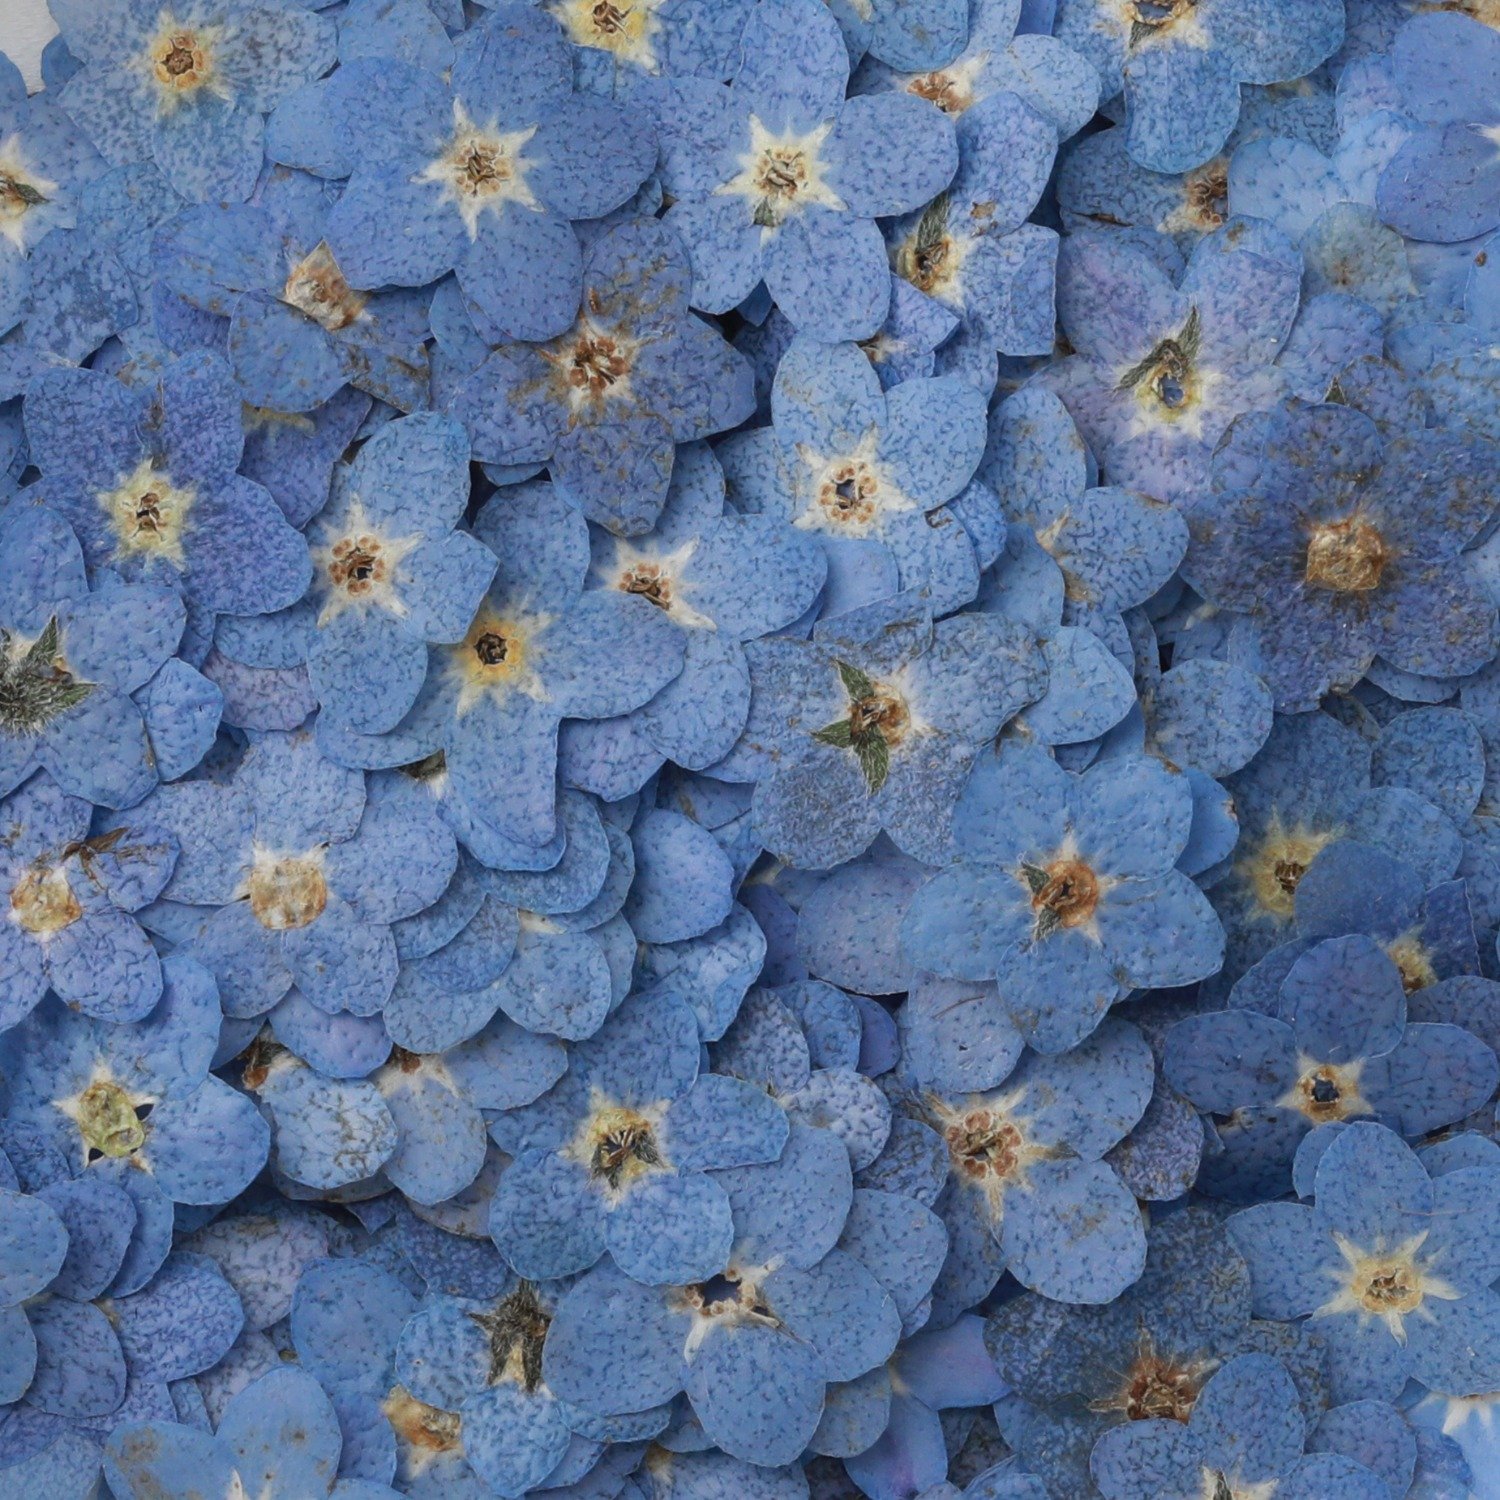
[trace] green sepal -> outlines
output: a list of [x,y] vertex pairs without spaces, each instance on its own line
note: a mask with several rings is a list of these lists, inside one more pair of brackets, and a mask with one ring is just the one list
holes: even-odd
[[830,724],[812,734],[812,738],[822,743],[842,749],[852,748],[853,743],[851,723],[847,718]]
[[847,693],[853,702],[868,698],[874,695],[875,687],[872,679],[861,670],[842,660],[837,660],[835,664]]
[[878,793],[886,781],[889,771],[889,748],[884,738],[876,731],[871,731],[854,741],[854,748],[871,795]]

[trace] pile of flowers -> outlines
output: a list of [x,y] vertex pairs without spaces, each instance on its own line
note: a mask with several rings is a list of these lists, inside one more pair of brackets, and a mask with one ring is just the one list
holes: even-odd
[[1500,1495],[1500,237],[1500,9],[1484,0],[57,0],[38,93],[0,56],[0,1496],[42,1500],[521,1500],[1493,1500]]

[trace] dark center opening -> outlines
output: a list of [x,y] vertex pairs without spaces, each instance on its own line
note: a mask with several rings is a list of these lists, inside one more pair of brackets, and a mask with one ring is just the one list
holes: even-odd
[[624,574],[621,584],[623,591],[643,597],[659,608],[669,609],[672,598],[671,581],[656,564],[642,563]]
[[1037,916],[1038,935],[1044,935],[1058,928],[1069,928],[1081,925],[1091,918],[1098,904],[1100,894],[1098,877],[1082,859],[1064,858],[1046,867],[1024,866],[1024,872],[1032,894],[1032,907]]
[[696,1285],[692,1290],[703,1312],[711,1316],[721,1315],[731,1312],[747,1313],[759,1318],[773,1321],[774,1315],[769,1305],[754,1287],[747,1287],[734,1272],[724,1272]]
[[494,667],[505,663],[509,653],[509,643],[505,637],[493,631],[487,631],[479,636],[474,645],[474,652],[479,661],[485,666]]
[[464,182],[471,192],[483,191],[492,187],[509,176],[504,167],[500,154],[495,148],[479,144],[472,144],[465,152],[461,162],[461,173]]
[[1277,859],[1273,865],[1273,876],[1280,889],[1288,896],[1294,896],[1299,883],[1306,872],[1306,865],[1292,859]]
[[173,77],[181,77],[191,72],[194,66],[194,56],[192,50],[180,41],[175,41],[161,63],[167,73]]
[[592,336],[579,339],[572,355],[568,375],[569,383],[599,396],[609,390],[629,373],[630,362],[613,339],[603,336]]
[[1014,1172],[1020,1161],[1023,1139],[1019,1130],[1012,1124],[985,1111],[974,1111],[947,1128],[945,1134],[951,1158],[965,1175],[976,1179],[992,1176],[1003,1181]]
[[849,719],[851,739],[873,732],[878,733],[889,745],[899,739],[909,723],[909,713],[903,701],[892,693],[877,692],[851,702]]
[[604,35],[615,35],[622,31],[630,10],[621,8],[607,0],[599,0],[594,5],[592,11],[592,20],[596,30]]
[[160,532],[162,526],[161,497],[155,490],[148,490],[137,499],[135,510],[135,520],[137,529],[156,533]]
[[622,1124],[607,1131],[595,1145],[590,1162],[591,1175],[607,1182],[612,1189],[618,1187],[621,1180],[633,1166],[653,1166],[661,1161],[660,1153],[650,1126],[644,1120]]

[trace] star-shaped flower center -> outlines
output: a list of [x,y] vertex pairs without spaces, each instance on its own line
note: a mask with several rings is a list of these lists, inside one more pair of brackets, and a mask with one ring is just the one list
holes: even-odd
[[34,640],[0,630],[0,733],[25,736],[38,734],[60,715],[88,698],[95,685],[79,679],[72,671],[61,648],[59,625],[54,616]]
[[848,207],[825,180],[821,150],[834,125],[829,121],[804,134],[774,134],[753,114],[749,119],[749,148],[738,158],[739,170],[734,177],[714,190],[717,195],[740,195],[746,200],[752,222],[767,235],[781,226],[790,216],[813,204],[840,211]]
[[220,37],[221,27],[193,26],[178,21],[171,11],[165,9],[159,13],[157,28],[137,63],[138,68],[155,88],[158,113],[171,114],[177,107],[205,90],[219,98],[227,98],[229,90],[215,62],[215,49]]
[[1068,841],[1050,856],[1038,861],[1024,861],[1019,867],[1018,878],[1028,891],[1034,916],[1034,939],[1042,940],[1061,930],[1081,930],[1084,935],[1097,940],[1096,914],[1100,901],[1114,883],[1113,879],[1096,871]]
[[683,576],[697,550],[698,542],[696,538],[669,553],[654,555],[639,551],[622,539],[616,542],[614,584],[620,591],[645,598],[683,627],[716,629],[715,620],[690,606],[687,597],[690,587]]
[[55,1107],[73,1122],[78,1132],[84,1165],[103,1158],[118,1159],[132,1156],[144,1147],[148,1132],[148,1120],[156,1101],[151,1095],[125,1089],[101,1062],[96,1068],[90,1083],[74,1097],[55,1101]]
[[150,457],[144,459],[112,490],[98,493],[97,499],[115,539],[114,554],[116,561],[132,557],[159,557],[179,571],[184,567],[183,533],[196,500],[195,489],[175,486],[166,474],[158,471]]
[[841,659],[833,663],[848,699],[847,715],[813,732],[813,740],[836,748],[854,751],[871,795],[879,791],[889,775],[890,751],[904,742],[915,726],[907,700],[895,682],[878,682],[858,667]]
[[1365,593],[1378,589],[1392,553],[1381,532],[1367,519],[1356,515],[1315,526],[1309,532],[1305,564],[1305,581],[1311,586],[1343,593]]
[[252,867],[243,892],[249,901],[252,913],[264,928],[273,931],[300,929],[309,925],[321,915],[327,904],[329,891],[324,873],[325,850],[318,848],[299,854],[279,854],[258,846],[254,851]]
[[1271,819],[1264,837],[1258,844],[1252,844],[1238,864],[1240,875],[1249,886],[1261,915],[1288,922],[1294,914],[1296,890],[1308,867],[1322,850],[1338,836],[1336,830],[1316,828],[1300,823],[1287,827],[1278,814]]
[[1205,1383],[1216,1367],[1214,1360],[1174,1355],[1159,1349],[1151,1336],[1143,1331],[1138,1338],[1135,1355],[1129,1367],[1118,1374],[1115,1389],[1107,1396],[1089,1404],[1092,1411],[1121,1413],[1130,1421],[1160,1419],[1186,1423]]
[[1032,1115],[1022,1110],[1028,1096],[1025,1086],[1002,1094],[974,1096],[956,1105],[931,1095],[924,1103],[931,1120],[943,1137],[952,1167],[960,1179],[983,1191],[992,1217],[997,1221],[1003,1212],[1005,1192],[1010,1188],[1026,1184],[1033,1165],[1059,1157],[1060,1148],[1037,1141],[1032,1130]]
[[659,1134],[660,1110],[633,1109],[595,1093],[586,1116],[565,1149],[565,1156],[583,1166],[595,1184],[613,1198],[644,1177],[667,1169]]
[[0,237],[7,241],[18,251],[26,250],[25,221],[33,209],[48,202],[57,191],[59,185],[28,166],[23,155],[21,138],[17,132],[0,142]]
[[1424,1231],[1390,1247],[1382,1237],[1369,1249],[1361,1248],[1340,1233],[1332,1236],[1344,1263],[1330,1272],[1339,1285],[1334,1295],[1314,1312],[1314,1317],[1354,1312],[1363,1323],[1378,1318],[1400,1344],[1406,1341],[1405,1318],[1418,1313],[1425,1299],[1458,1300],[1461,1292],[1433,1272],[1431,1258],[1420,1255],[1428,1233]]
[[462,102],[455,99],[453,110],[453,132],[447,147],[412,180],[437,184],[443,195],[455,203],[471,240],[477,237],[479,219],[485,211],[501,212],[510,203],[537,212],[541,208],[526,180],[531,163],[521,153],[536,131],[535,125],[513,132],[500,132],[494,122],[482,127],[471,120]]
[[532,1393],[542,1384],[542,1355],[551,1317],[541,1301],[533,1284],[523,1280],[512,1293],[496,1302],[489,1311],[467,1315],[481,1329],[489,1345],[488,1385],[513,1382]]
[[631,375],[640,344],[618,330],[607,331],[582,317],[571,331],[537,350],[550,369],[551,385],[556,398],[577,414],[586,410],[596,413],[608,402],[622,402],[632,398]]
[[282,300],[333,333],[346,328],[363,316],[366,298],[351,289],[326,243],[321,243],[291,267],[281,294]]
[[609,52],[617,58],[653,73],[659,70],[655,44],[660,28],[658,13],[665,0],[558,0],[551,12],[563,24],[573,44]]
[[399,617],[407,614],[407,606],[395,590],[401,561],[421,544],[421,536],[387,537],[369,520],[362,504],[356,498],[339,524],[331,528],[327,541],[313,552],[314,562],[326,593],[317,619],[320,626],[352,607],[378,606]]
[[1298,1062],[1299,1078],[1288,1093],[1278,1102],[1282,1107],[1295,1110],[1316,1125],[1372,1114],[1373,1110],[1359,1089],[1364,1065],[1363,1059],[1340,1065],[1301,1057]]
[[872,427],[849,452],[829,456],[817,454],[805,445],[798,445],[797,453],[805,467],[809,498],[793,523],[801,529],[819,530],[840,536],[862,538],[878,531],[886,517],[916,509],[918,503],[900,490],[877,457],[879,434]]
[[460,682],[457,712],[465,715],[484,695],[501,698],[516,690],[538,702],[546,701],[547,693],[534,669],[535,639],[551,622],[548,616],[502,615],[485,605],[476,615],[463,641],[450,654]]
[[24,931],[44,940],[67,928],[82,916],[82,908],[71,887],[64,864],[38,861],[27,867],[13,887],[10,897],[10,916]]

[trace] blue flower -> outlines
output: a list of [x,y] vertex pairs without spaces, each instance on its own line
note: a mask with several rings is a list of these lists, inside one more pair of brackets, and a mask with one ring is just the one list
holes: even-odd
[[[1344,406],[1287,407],[1235,427],[1214,461],[1215,491],[1194,502],[1188,513],[1192,537],[1184,575],[1211,604],[1251,615],[1260,669],[1285,713],[1311,709],[1331,687],[1348,688],[1361,678],[1377,655],[1399,670],[1434,676],[1463,676],[1483,666],[1495,652],[1495,603],[1458,554],[1485,525],[1493,509],[1494,456],[1488,445],[1416,431],[1383,439],[1374,422]],[[1309,450],[1323,456],[1315,471],[1304,463]]]
[[[605,740],[590,747],[601,760],[622,752],[621,742],[640,742],[653,770],[666,758],[685,768],[707,767],[725,756],[743,731],[750,700],[750,673],[743,644],[792,626],[815,602],[825,574],[823,555],[813,540],[788,526],[780,516],[725,513],[723,474],[709,449],[696,445],[679,449],[665,506],[648,536],[632,541],[597,530],[591,538],[591,585],[642,596],[663,612],[685,635],[683,673],[631,716],[598,726]],[[567,768],[574,783],[587,785],[585,757],[574,743]]]
[[1231,221],[1199,242],[1178,285],[1166,268],[1129,239],[1095,231],[1068,237],[1059,260],[1058,318],[1075,354],[1047,368],[1042,378],[1065,402],[1110,480],[1165,500],[1182,500],[1205,485],[1212,453],[1231,421],[1240,413],[1272,407],[1280,397],[1284,378],[1272,363],[1290,335],[1299,308],[1302,258],[1278,230],[1251,220]]
[[395,1374],[403,1389],[421,1403],[456,1414],[461,1425],[464,1457],[489,1491],[502,1496],[520,1496],[543,1482],[559,1465],[573,1440],[575,1426],[587,1428],[591,1421],[556,1398],[541,1377],[544,1351],[560,1288],[510,1279],[495,1297],[483,1299],[438,1296],[429,1298],[403,1330],[395,1352]]
[[696,1418],[712,1441],[726,1453],[765,1466],[791,1463],[817,1430],[828,1381],[850,1381],[883,1363],[896,1346],[901,1325],[894,1303],[875,1277],[850,1253],[836,1248],[852,1197],[847,1153],[837,1139],[825,1131],[794,1125],[779,1161],[720,1173],[733,1208],[735,1245],[721,1272],[690,1285],[651,1288],[632,1281],[612,1266],[596,1266],[558,1304],[543,1354],[543,1377],[556,1396],[601,1415],[642,1411],[685,1390]]
[[[962,341],[1008,355],[1051,354],[1054,336],[1052,306],[1058,239],[1053,230],[1028,222],[1047,187],[1060,139],[1074,133],[1097,105],[1097,79],[1090,64],[1051,37],[1010,38],[1017,14],[1013,6],[979,3],[965,52],[941,69],[881,79],[889,86],[928,100],[955,121],[959,165],[951,183],[928,204],[893,222],[886,231],[893,267],[900,276],[950,310],[963,322]],[[859,80],[866,85],[881,75],[867,66]]]
[[99,4],[59,0],[55,15],[69,51],[84,64],[60,90],[62,104],[112,166],[153,159],[176,191],[192,201],[241,200],[251,193],[261,169],[265,114],[297,86],[325,72],[334,60],[335,28],[327,19],[298,8],[256,7],[241,0],[205,0],[176,9],[126,0],[100,0]]
[[183,852],[164,895],[170,901],[215,907],[189,947],[217,975],[227,1013],[244,1019],[267,1012],[295,983],[308,1002],[332,1014],[374,1015],[388,999],[398,973],[398,955],[391,924],[428,907],[443,893],[457,866],[456,842],[424,798],[399,780],[366,785],[364,775],[325,760],[309,732],[261,737],[226,784],[178,783],[162,788],[149,804],[153,817],[175,832]]
[[1091,1470],[1105,1500],[1198,1500],[1210,1485],[1227,1487],[1230,1493],[1262,1487],[1353,1500],[1372,1500],[1384,1490],[1384,1480],[1369,1468],[1333,1451],[1303,1455],[1306,1427],[1297,1388],[1283,1366],[1265,1354],[1246,1354],[1226,1362],[1205,1384],[1185,1422],[1160,1418],[1131,1422],[1102,1434],[1092,1453]]
[[[1405,786],[1370,787],[1370,746],[1324,713],[1278,715],[1264,746],[1244,768],[1226,778],[1241,828],[1232,864],[1217,873],[1211,894],[1228,933],[1228,953],[1220,983],[1231,984],[1273,947],[1292,936],[1300,884],[1320,855],[1341,839],[1377,849],[1415,872],[1395,882],[1399,895],[1391,905],[1393,915],[1414,921],[1417,896],[1405,888],[1409,882],[1427,889],[1455,875],[1464,846],[1454,826],[1440,810]],[[1363,871],[1351,881],[1351,863],[1343,860],[1326,883],[1315,883],[1320,905],[1332,898],[1346,910],[1370,892]],[[1311,926],[1310,933],[1360,930],[1364,923],[1346,926],[1342,919],[1332,927]],[[1388,943],[1398,935],[1382,913],[1376,930]]]
[[0,215],[0,331],[9,332],[26,313],[32,285],[28,261],[30,253],[54,227],[72,228],[78,221],[85,186],[105,170],[103,161],[66,114],[45,94],[29,100],[19,73],[6,59],[0,62]]
[[1025,629],[987,615],[961,615],[934,623],[900,599],[824,623],[810,642],[778,638],[750,649],[752,706],[742,741],[721,770],[758,779],[752,813],[759,839],[781,858],[799,866],[824,870],[860,854],[883,828],[909,853],[937,861],[947,852],[954,805],[976,753],[1020,707],[1038,697],[1041,674],[1037,650]]
[[569,304],[570,328],[544,344],[503,344],[459,385],[448,406],[469,430],[476,458],[492,464],[547,464],[552,478],[589,518],[625,536],[638,535],[652,528],[666,500],[676,445],[734,427],[754,409],[748,363],[687,307],[690,268],[682,244],[671,230],[651,220],[630,219],[607,230],[591,244],[584,264],[582,301]]
[[1465,1167],[1433,1177],[1397,1134],[1378,1124],[1356,1122],[1344,1129],[1322,1155],[1315,1174],[1316,1203],[1264,1203],[1231,1216],[1228,1229],[1250,1267],[1257,1315],[1282,1320],[1307,1317],[1327,1345],[1334,1399],[1394,1399],[1411,1376],[1434,1390],[1459,1393],[1492,1390],[1500,1376],[1500,1299],[1492,1289],[1499,1245],[1491,1227],[1500,1204],[1500,1174],[1492,1167]]
[[1377,201],[1381,217],[1410,239],[1451,242],[1475,238],[1500,226],[1500,172],[1496,171],[1490,137],[1500,117],[1492,80],[1500,61],[1500,41],[1489,26],[1467,15],[1417,15],[1400,28],[1392,42],[1389,64],[1400,110],[1412,120],[1412,132],[1385,165],[1378,182]]
[[1202,1180],[1207,1190],[1242,1201],[1268,1199],[1285,1190],[1297,1145],[1308,1130],[1331,1121],[1379,1118],[1413,1139],[1464,1118],[1490,1097],[1500,1076],[1490,1048],[1456,1025],[1408,1024],[1401,972],[1369,937],[1356,935],[1326,939],[1305,951],[1287,971],[1273,1014],[1246,1007],[1202,1014],[1182,1020],[1166,1034],[1165,1071],[1173,1086],[1206,1114],[1228,1118],[1218,1134],[1224,1153],[1207,1158]]
[[496,559],[480,542],[453,529],[463,517],[469,492],[468,439],[455,421],[434,415],[418,415],[388,424],[363,446],[352,465],[338,477],[332,499],[308,531],[315,567],[314,600],[318,613],[308,660],[310,683],[328,720],[361,733],[380,733],[395,727],[413,705],[427,672],[427,644],[460,642],[493,576]]
[[1240,84],[1291,81],[1309,73],[1337,49],[1344,36],[1344,8],[1337,0],[1255,0],[1232,7],[1200,6],[1189,0],[1122,6],[1111,0],[1059,0],[1057,37],[1082,53],[1099,68],[1103,98],[1125,91],[1129,153],[1145,166],[1160,172],[1186,171],[1214,155],[1232,132],[1240,111]]
[[66,794],[42,771],[0,802],[0,827],[7,829],[0,851],[0,896],[6,897],[9,920],[0,924],[0,960],[8,979],[0,1023],[11,1026],[31,1012],[49,988],[67,1005],[106,1022],[138,1021],[150,1013],[162,995],[162,975],[157,953],[132,914],[157,896],[169,878],[178,852],[174,836],[130,818],[105,833],[90,837],[91,806]]
[[1190,1208],[1162,1216],[1151,1228],[1143,1276],[1113,1301],[1103,1307],[1066,1307],[1027,1293],[995,1309],[987,1319],[986,1343],[1001,1377],[1014,1393],[995,1409],[1001,1431],[1027,1468],[1045,1478],[1051,1491],[1062,1494],[1088,1494],[1090,1453],[1103,1432],[1150,1419],[1187,1420],[1208,1379],[1224,1360],[1244,1351],[1250,1335],[1251,1285],[1245,1262],[1219,1221],[1202,1208]]
[[265,1164],[269,1132],[252,1102],[207,1072],[216,1047],[221,1016],[212,976],[186,955],[172,955],[162,961],[163,997],[144,1021],[114,1024],[79,1015],[47,999],[23,1022],[0,1037],[10,1089],[9,1119],[32,1129],[58,1153],[74,1176],[94,1170],[97,1163],[120,1160],[145,1170],[175,1203],[225,1203],[242,1191]]
[[956,56],[943,57],[934,64],[905,63],[873,54],[856,71],[854,82],[857,93],[893,87],[926,99],[954,119],[997,93],[1012,93],[1053,124],[1060,140],[1076,135],[1091,120],[1100,98],[1097,72],[1084,57],[1034,24],[1024,26],[1024,8],[1009,0],[968,0],[968,39]]
[[530,1143],[502,1178],[491,1209],[490,1232],[502,1254],[520,1274],[541,1281],[586,1271],[608,1251],[616,1266],[634,1279],[652,1285],[673,1285],[708,1279],[724,1268],[733,1238],[731,1199],[710,1172],[777,1159],[787,1138],[787,1117],[768,1096],[740,1080],[702,1075],[689,1065],[699,1045],[696,1021],[686,1006],[665,995],[621,1008],[591,1040],[574,1047],[566,1079],[530,1112],[541,1117],[524,1138]]
[[157,229],[154,245],[156,278],[191,306],[229,321],[224,350],[248,405],[284,414],[309,412],[331,400],[347,382],[407,411],[426,404],[428,389],[425,299],[405,290],[357,292],[350,287],[325,238],[331,196],[325,183],[304,174],[283,171],[263,185],[254,204],[206,205],[187,209]]
[[442,749],[456,794],[503,836],[532,849],[548,843],[556,829],[556,736],[562,719],[615,717],[648,701],[680,671],[685,647],[682,633],[647,599],[615,590],[582,590],[588,566],[587,523],[552,484],[530,483],[496,495],[480,511],[474,530],[501,558],[495,583],[457,645],[429,649],[427,675],[411,711],[386,735],[357,735],[320,719],[317,734],[327,753],[348,764],[385,767],[412,764]]
[[123,576],[177,589],[189,603],[214,612],[251,616],[283,608],[303,595],[312,571],[300,539],[263,488],[236,473],[242,452],[241,399],[228,366],[217,355],[197,351],[173,362],[143,391],[134,391],[110,376],[87,370],[54,371],[33,383],[24,406],[32,460],[43,473],[42,492],[73,524],[91,567],[117,569]]
[[1124,1023],[1108,1022],[1079,1046],[1055,1059],[1030,1053],[994,1089],[945,1097],[927,1091],[917,1095],[913,1105],[943,1139],[950,1159],[949,1186],[934,1207],[949,1229],[951,1248],[943,1276],[951,1295],[969,1306],[981,1302],[1004,1269],[1033,1291],[1069,1303],[1108,1303],[1140,1276],[1147,1250],[1135,1200],[1102,1158],[1140,1118],[1151,1096],[1155,1076],[1150,1051],[1137,1031]]
[[726,312],[745,299],[761,279],[798,331],[828,341],[873,336],[885,318],[891,292],[883,242],[873,219],[912,211],[933,198],[952,178],[957,162],[953,128],[947,118],[912,96],[889,93],[844,98],[849,61],[835,20],[817,0],[764,0],[745,27],[742,64],[728,91],[693,80],[670,84],[662,116],[662,185],[674,201],[666,220],[686,242],[693,261],[692,304],[708,312]]
[[[392,59],[369,76],[339,73],[324,87],[322,128],[338,140],[368,139],[376,149],[353,160],[348,184],[326,220],[326,244],[349,286],[364,291],[387,285],[421,287],[455,270],[463,291],[494,336],[543,340],[562,334],[574,317],[583,283],[581,248],[570,221],[598,218],[621,206],[649,174],[655,159],[655,137],[646,119],[598,96],[572,93],[571,52],[554,18],[529,4],[501,4],[467,31],[457,48],[450,81]],[[392,222],[404,226],[398,236],[384,231]]]
[[110,807],[127,807],[139,802],[158,781],[144,715],[129,695],[146,685],[175,649],[183,631],[184,606],[175,592],[148,584],[126,585],[110,574],[98,574],[91,593],[82,550],[70,526],[49,508],[17,503],[0,515],[0,787],[13,790],[41,765],[67,794]]
[[1222,962],[1224,934],[1205,896],[1174,865],[1187,841],[1193,813],[1189,783],[1150,759],[1124,758],[1102,762],[1081,777],[1070,776],[1041,749],[1014,743],[980,758],[954,814],[954,839],[960,862],[934,877],[918,894],[906,919],[903,941],[913,963],[940,976],[995,981],[1025,1039],[1048,1053],[1075,1045],[1096,1027],[1109,1006],[1132,987],[1175,986],[1205,978]]
[[1000,496],[1008,523],[1026,526],[1062,572],[1066,620],[1071,624],[1097,624],[1101,635],[1113,626],[1113,620],[1099,620],[1145,602],[1170,580],[1187,548],[1188,530],[1182,518],[1163,502],[1125,488],[1097,486],[1097,470],[1062,401],[1041,386],[1028,386],[1006,399],[991,413],[988,441],[978,476]]
[[970,485],[984,446],[984,396],[954,376],[907,380],[886,394],[873,367],[857,345],[824,346],[802,337],[781,358],[772,392],[774,427],[756,429],[720,444],[733,502],[739,510],[774,514],[815,536],[828,558],[829,578],[822,613],[838,614],[903,590],[929,597],[934,613],[944,613],[972,601],[978,585],[977,545],[963,518],[969,506],[983,520],[996,504],[984,487]]

